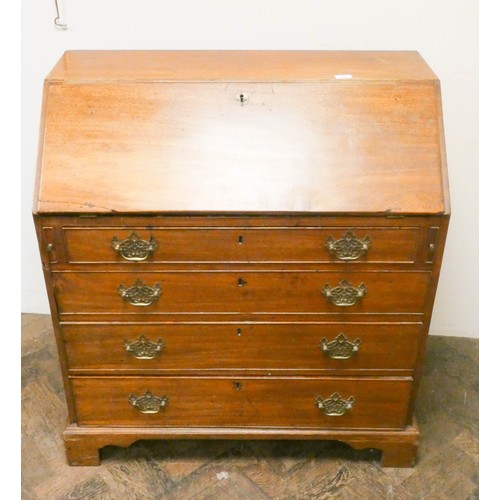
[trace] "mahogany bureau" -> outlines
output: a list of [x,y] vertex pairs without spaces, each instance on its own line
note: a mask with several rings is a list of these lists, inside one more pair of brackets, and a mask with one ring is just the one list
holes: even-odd
[[99,465],[99,449],[107,445],[127,446],[139,439],[205,438],[342,440],[355,448],[380,448],[383,466],[413,466],[419,435],[413,413],[450,213],[439,81],[417,52],[262,52],[67,51],[45,80],[34,216],[68,404],[69,422],[64,434],[68,462],[73,465]]

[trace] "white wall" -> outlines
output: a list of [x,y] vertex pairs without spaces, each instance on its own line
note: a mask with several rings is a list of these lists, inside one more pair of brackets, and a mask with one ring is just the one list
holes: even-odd
[[23,142],[22,263],[22,310],[26,312],[49,312],[31,216],[31,208],[35,171],[42,84],[44,78],[65,49],[308,49],[331,50],[418,50],[441,79],[452,204],[452,217],[447,246],[431,329],[432,334],[478,337],[478,78],[478,53],[477,2],[473,0],[421,0],[417,1],[385,0],[254,0],[245,2],[230,0],[187,0],[179,1],[157,0],[60,0],[70,30],[61,32],[53,26],[55,11],[53,0],[23,0],[23,72],[22,95]]

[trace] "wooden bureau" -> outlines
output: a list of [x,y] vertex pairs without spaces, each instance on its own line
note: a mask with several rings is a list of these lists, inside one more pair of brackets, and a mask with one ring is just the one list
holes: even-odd
[[68,404],[69,423],[64,433],[68,462],[73,465],[99,465],[99,449],[107,445],[127,446],[139,439],[205,438],[342,440],[355,448],[379,448],[384,466],[413,466],[419,435],[413,414],[450,214],[439,81],[416,52],[312,52],[67,51],[45,80],[34,216]]

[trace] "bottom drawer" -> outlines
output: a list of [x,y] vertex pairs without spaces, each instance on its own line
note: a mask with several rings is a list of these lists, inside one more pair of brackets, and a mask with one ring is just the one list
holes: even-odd
[[92,426],[127,426],[220,427],[259,426],[330,428],[400,428],[405,426],[412,378],[309,378],[297,377],[279,378],[235,377],[213,378],[181,377],[78,377],[72,379],[78,424]]

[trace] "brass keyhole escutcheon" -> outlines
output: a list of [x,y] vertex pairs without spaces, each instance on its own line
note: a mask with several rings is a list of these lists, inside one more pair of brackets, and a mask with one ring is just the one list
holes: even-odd
[[241,328],[237,328],[236,333],[237,336],[240,337],[242,336],[242,330]]
[[244,238],[241,234],[238,238],[238,244],[241,245],[244,243]]
[[246,93],[242,92],[241,92],[236,95],[236,100],[240,105],[241,106],[245,106],[248,102],[248,96]]
[[233,386],[235,390],[241,390],[242,388],[242,383],[240,382],[233,382]]

